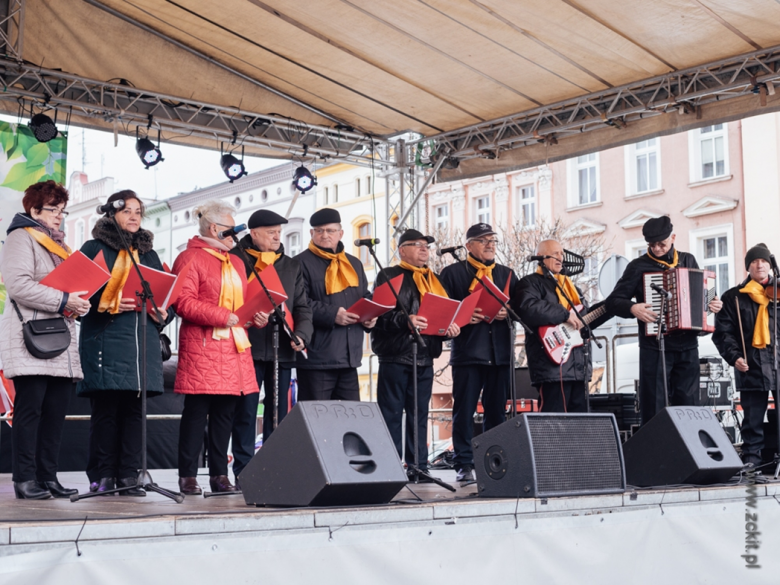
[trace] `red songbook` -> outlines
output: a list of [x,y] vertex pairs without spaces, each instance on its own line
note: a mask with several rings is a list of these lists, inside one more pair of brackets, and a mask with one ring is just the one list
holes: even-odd
[[429,325],[421,331],[422,334],[444,336],[452,323],[456,324],[460,327],[468,324],[481,295],[481,291],[475,291],[461,302],[429,293],[425,294],[417,314],[427,319]]
[[[488,323],[492,323],[495,317],[504,305],[488,292],[484,292],[480,297],[476,307],[482,309],[482,313]],[[483,278],[482,281],[486,284],[488,289],[493,292],[495,297],[506,303],[509,299],[508,295],[503,292],[488,278]],[[473,291],[483,291],[483,285],[479,281]],[[509,278],[511,279],[511,274]]]
[[[149,283],[156,304],[163,311],[167,310],[178,298],[186,276],[191,266],[191,261],[176,275],[167,272],[154,269],[144,265],[138,265],[144,277]],[[123,298],[133,298],[136,302],[136,311],[142,310],[136,293],[142,290],[140,279],[134,266],[132,266],[122,291]],[[147,302],[147,309],[151,314],[153,310],[151,303]]]
[[[88,292],[82,298],[87,299],[94,295],[110,278],[110,274],[105,267],[105,262],[100,265],[97,258],[93,261],[80,251],[76,251],[71,255],[44,278],[39,283],[64,292],[71,293],[85,290]],[[102,259],[102,250],[98,256]]]
[[393,309],[396,305],[396,299],[390,287],[391,283],[396,292],[399,292],[402,285],[404,275],[401,274],[377,287],[374,291],[371,299],[361,298],[346,311],[360,316],[360,322],[364,322],[369,321]]
[[[256,278],[252,278],[248,284],[244,300],[244,304],[236,311],[240,324],[246,327],[251,325],[255,314],[259,312],[267,313],[273,311],[273,306],[263,288]],[[276,270],[273,265],[269,265],[258,274],[273,298],[274,302],[277,306],[282,305],[286,301],[288,297],[285,292]]]

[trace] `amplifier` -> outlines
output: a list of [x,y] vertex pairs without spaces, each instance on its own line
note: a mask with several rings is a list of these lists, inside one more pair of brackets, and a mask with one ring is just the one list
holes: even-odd
[[732,407],[733,396],[732,381],[728,379],[718,380],[703,377],[700,378],[699,389],[695,406],[706,406],[718,409],[726,409],[730,410]]

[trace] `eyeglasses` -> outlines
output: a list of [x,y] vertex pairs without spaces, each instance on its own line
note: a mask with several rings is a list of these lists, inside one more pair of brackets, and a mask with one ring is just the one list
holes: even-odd
[[336,229],[335,229],[313,228],[313,232],[319,235],[325,234],[330,235],[334,235],[341,231],[342,230]]
[[55,216],[60,216],[67,217],[70,213],[62,209],[47,207],[42,207],[41,209],[50,213],[54,215]]
[[476,242],[483,246],[487,247],[490,246],[496,246],[499,240],[495,239],[485,239],[479,238],[481,239],[474,239],[470,241],[475,242]]
[[431,245],[425,242],[413,242],[409,243],[406,243],[400,246],[403,247],[414,247],[419,249],[424,248],[428,249]]

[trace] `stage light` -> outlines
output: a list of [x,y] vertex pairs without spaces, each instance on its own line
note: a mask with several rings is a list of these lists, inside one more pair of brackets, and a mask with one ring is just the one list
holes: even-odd
[[28,125],[36,139],[40,142],[44,143],[56,138],[59,132],[58,131],[55,122],[48,116],[42,113],[33,115]]
[[220,164],[222,169],[229,181],[231,183],[243,176],[248,174],[243,163],[244,151],[242,145],[242,160],[229,153],[222,153]]
[[317,180],[305,166],[300,166],[295,171],[293,178],[293,183],[296,189],[302,193],[309,191],[312,188],[317,185]]

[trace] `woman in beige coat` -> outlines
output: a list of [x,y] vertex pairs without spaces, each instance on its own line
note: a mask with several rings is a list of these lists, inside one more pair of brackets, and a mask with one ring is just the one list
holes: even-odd
[[32,185],[26,191],[22,202],[26,213],[18,213],[11,222],[0,260],[0,270],[8,292],[0,327],[0,354],[5,376],[13,380],[16,392],[12,432],[13,440],[12,460],[14,489],[17,499],[44,499],[53,497],[67,497],[78,490],[64,488],[57,479],[59,449],[66,410],[76,382],[82,378],[73,317],[65,317],[71,336],[70,345],[66,351],[53,359],[38,359],[28,352],[23,339],[22,324],[14,306],[18,307],[24,321],[53,318],[65,313],[83,315],[89,310],[90,302],[79,297],[83,292],[69,294],[40,284],[41,280],[69,255],[60,226],[66,214],[64,210],[68,200],[68,192],[52,180]]

